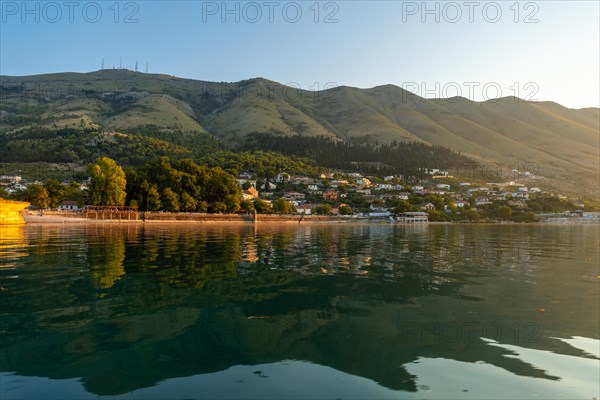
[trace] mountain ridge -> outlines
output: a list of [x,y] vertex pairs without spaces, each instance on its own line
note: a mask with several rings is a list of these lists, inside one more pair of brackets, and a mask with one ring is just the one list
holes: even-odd
[[[131,131],[142,125],[153,125],[166,130],[209,134],[231,143],[238,143],[250,133],[273,133],[287,135],[321,136],[358,143],[388,143],[394,141],[412,141],[447,147],[484,162],[500,164],[506,169],[514,165],[535,164],[537,172],[558,187],[565,184],[572,191],[597,181],[600,143],[600,109],[592,107],[572,109],[551,101],[533,102],[510,96],[478,102],[459,96],[442,99],[426,99],[393,84],[386,84],[364,89],[347,86],[341,86],[319,91],[302,90],[260,77],[234,82],[210,82],[158,74],[148,74],[125,70],[102,70],[88,73],[63,73],[26,76],[0,76],[0,115],[13,120],[33,118],[35,122],[16,124],[6,123],[7,118],[0,119],[0,134],[9,134],[27,126],[38,125],[46,128],[87,126],[121,132]],[[23,104],[45,110],[36,114],[23,111]],[[586,191],[597,193],[597,188],[585,187]]]

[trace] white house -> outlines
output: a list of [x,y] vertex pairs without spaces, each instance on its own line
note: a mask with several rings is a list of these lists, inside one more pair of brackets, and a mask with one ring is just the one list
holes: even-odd
[[372,203],[369,208],[371,211],[369,214],[370,217],[387,217],[391,216],[391,214],[388,210],[383,204],[379,205]]
[[284,172],[280,173],[276,176],[275,181],[278,183],[282,183],[289,182],[291,178],[290,175]]
[[311,215],[313,206],[309,204],[304,204],[296,207],[298,213],[301,214],[307,215]]
[[428,214],[425,212],[405,212],[399,216],[398,221],[404,223],[427,223],[428,221]]
[[297,177],[293,178],[292,183],[292,184],[297,185],[303,184],[308,185],[309,185],[313,183],[313,179],[303,176],[299,176],[301,177]]
[[341,179],[339,180],[333,180],[329,183],[332,185],[336,185],[337,186],[342,185],[346,185],[350,183],[346,180]]
[[383,205],[379,205],[372,203],[369,208],[371,211],[378,212],[386,212],[387,210],[387,208]]
[[19,183],[22,181],[22,177],[19,175],[0,175],[0,181],[3,181],[15,184]]
[[391,184],[378,184],[378,185],[377,189],[382,190],[391,190],[393,189],[393,185]]
[[59,206],[59,210],[64,211],[80,211],[81,209],[78,205],[77,201],[63,201],[61,205]]
[[286,192],[284,195],[285,200],[304,200],[305,198],[305,194],[294,191],[289,191],[291,192]]
[[522,199],[527,200],[529,199],[529,195],[527,192],[517,191],[518,192],[513,192],[512,195],[513,198],[518,198]]
[[443,190],[432,190],[428,192],[432,194],[437,194],[441,196],[447,195],[445,194],[447,193]]
[[436,209],[435,205],[429,202],[426,202],[419,205],[419,208],[423,210],[434,210]]
[[[260,187],[261,190],[267,191],[272,190],[277,188],[277,187],[274,183],[268,182],[266,183],[268,184],[262,184]],[[266,186],[268,187],[265,187]]]
[[250,186],[256,187],[256,180],[241,178],[237,178],[236,180],[239,186],[241,186],[245,184],[245,183],[249,183]]

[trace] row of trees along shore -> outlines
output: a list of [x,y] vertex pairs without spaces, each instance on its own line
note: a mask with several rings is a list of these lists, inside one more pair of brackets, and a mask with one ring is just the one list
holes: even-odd
[[44,184],[31,184],[21,197],[39,209],[58,208],[65,199],[77,201],[80,205],[85,204],[100,206],[134,206],[144,211],[199,212],[236,212],[244,208],[240,188],[234,175],[225,171],[219,167],[211,167],[198,165],[189,160],[170,161],[168,157],[162,157],[139,168],[129,167],[122,168],[112,158],[101,157],[87,168],[90,179],[89,190],[82,191],[77,183],[73,182],[66,187],[56,180],[50,179]]
[[91,180],[89,191],[89,202],[94,205],[109,206],[135,206],[142,210],[156,211],[161,210],[176,212],[180,211],[191,212],[237,212],[240,208],[241,190],[234,176],[218,167],[214,168],[198,165],[190,160],[182,160],[171,162],[167,157],[163,157],[140,168],[121,168],[111,158],[101,157],[88,170]]
[[[296,211],[290,202],[280,198],[271,203],[258,199],[252,201],[242,199],[241,189],[236,179],[234,169],[226,170],[216,166],[199,165],[190,160],[171,160],[165,156],[139,167],[120,167],[112,158],[102,157],[88,167],[90,179],[89,190],[80,190],[79,184],[73,182],[66,186],[51,178],[43,184],[32,184],[18,196],[12,196],[18,200],[26,200],[39,209],[58,208],[64,200],[77,201],[79,205],[85,204],[103,206],[134,206],[143,211],[196,212],[228,213],[247,212],[290,214]],[[384,200],[374,200],[372,204],[386,208],[395,214],[418,210],[422,202],[431,202],[436,208],[428,212],[430,221],[493,220],[510,220],[520,222],[529,222],[535,220],[535,212],[556,212],[575,208],[573,203],[550,196],[540,196],[530,200],[525,210],[510,208],[505,201],[490,205],[474,207],[475,198],[469,198],[470,205],[458,210],[453,198],[431,194],[425,195],[411,194],[408,201],[392,197]],[[371,204],[367,199],[349,191],[338,211],[342,215],[352,214],[356,211],[368,211]],[[314,214],[327,215],[332,213],[332,203],[324,202],[321,196],[307,194],[307,201],[314,204],[321,202],[312,210]],[[452,212],[443,212],[446,204]],[[345,192],[344,186],[339,191]]]

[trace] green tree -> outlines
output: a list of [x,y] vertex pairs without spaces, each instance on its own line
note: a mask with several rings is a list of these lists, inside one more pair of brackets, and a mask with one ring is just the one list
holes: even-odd
[[208,209],[208,203],[205,201],[198,201],[196,211],[200,212],[201,213],[206,213]]
[[226,203],[221,201],[216,201],[212,203],[211,208],[214,213],[222,213],[227,211],[228,207]]
[[512,210],[510,207],[506,206],[500,206],[498,209],[498,216],[500,219],[501,220],[510,220],[510,219],[512,215]]
[[525,217],[525,213],[523,212],[516,212],[512,214],[512,221],[515,222],[524,222]]
[[426,197],[426,201],[431,202],[436,208],[436,210],[443,210],[444,203],[443,198],[436,194],[431,194]]
[[537,220],[536,216],[534,212],[527,212],[524,217],[524,222],[529,222],[527,223],[536,222]]
[[240,203],[240,210],[246,213],[251,213],[255,210],[254,205],[250,200],[242,200]]
[[190,212],[196,210],[197,206],[197,202],[195,198],[194,198],[186,192],[183,192],[180,199],[180,205],[182,210]]
[[400,214],[410,211],[411,207],[411,205],[408,201],[404,200],[400,200],[397,204],[393,209],[393,213],[397,215]]
[[255,209],[257,213],[262,214],[267,214],[271,213],[271,207],[266,201],[259,199],[255,199],[253,204]]
[[146,197],[148,190],[150,186],[145,176],[142,171],[131,167],[125,167],[124,170],[126,174],[126,178],[127,184],[126,183],[127,203],[130,204],[134,199],[139,206],[144,209],[146,208]]
[[78,205],[81,206],[83,205],[83,191],[78,183],[73,181],[68,186],[64,188],[64,193],[63,200],[77,201]]
[[444,212],[437,210],[429,210],[431,211],[427,211],[428,217],[429,220],[434,222],[445,221],[447,220],[447,217]]
[[475,221],[479,220],[480,216],[477,210],[475,209],[469,209],[465,211],[465,214],[468,220],[471,221]]
[[47,189],[43,186],[35,184],[31,184],[27,189],[27,197],[33,206],[40,209],[47,209],[50,205],[50,200],[49,195]]
[[[239,209],[242,198],[241,193],[241,189],[237,183],[234,176],[227,173],[218,167],[211,170],[209,174],[209,177],[203,190],[203,199],[209,203],[213,204],[213,212],[222,212],[220,211],[215,211],[214,203],[223,203],[226,208],[222,211],[235,212]],[[219,204],[219,210],[221,207]]]
[[330,215],[332,212],[331,206],[327,204],[320,204],[316,206],[314,210],[314,214],[319,215]]
[[180,208],[179,197],[171,188],[167,188],[163,190],[162,199],[163,206],[166,211],[175,212],[179,211]]
[[280,198],[273,203],[273,211],[274,211],[279,214],[292,214],[294,211],[293,205],[289,202],[282,198]]
[[126,194],[126,175],[122,168],[115,163],[115,161],[107,157],[102,157],[97,159],[96,163],[89,166],[89,173],[91,177],[90,192],[91,201],[94,205],[117,206],[121,206],[125,204]]
[[48,193],[49,201],[49,208],[58,208],[62,203],[65,197],[66,191],[64,187],[55,179],[49,179],[44,185]]
[[351,207],[347,205],[344,204],[344,205],[339,206],[338,211],[340,215],[352,215],[353,213],[353,211]]
[[162,204],[160,199],[160,195],[156,186],[154,185],[148,189],[147,198],[147,207],[148,211],[156,211],[161,209]]

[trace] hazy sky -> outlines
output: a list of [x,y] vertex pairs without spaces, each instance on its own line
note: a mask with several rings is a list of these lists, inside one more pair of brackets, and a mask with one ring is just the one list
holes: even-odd
[[447,97],[457,95],[477,100],[513,95],[533,100],[551,100],[573,108],[600,106],[599,1],[480,2],[476,1],[439,2],[351,1],[318,2],[312,1],[216,1],[81,1],[0,1],[0,75],[25,75],[64,71],[87,72],[100,69],[103,57],[106,69],[123,64],[133,68],[137,61],[142,72],[149,63],[149,71],[208,81],[234,81],[254,77],[261,77],[307,89],[318,89],[333,85],[347,85],[365,88],[391,83],[426,97]]

